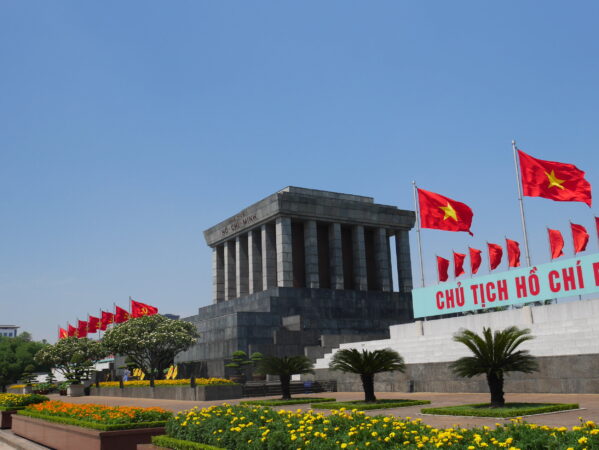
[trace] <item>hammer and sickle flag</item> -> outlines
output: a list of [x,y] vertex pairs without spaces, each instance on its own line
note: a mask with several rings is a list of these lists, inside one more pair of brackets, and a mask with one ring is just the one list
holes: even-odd
[[473,235],[470,230],[473,216],[473,211],[469,206],[445,196],[418,188],[418,199],[420,214],[420,224],[422,228],[436,229],[456,232],[461,230]]
[[132,318],[136,318],[145,316],[154,315],[158,313],[158,308],[148,305],[144,303],[133,300],[131,300],[131,314]]
[[576,201],[585,203],[590,207],[592,202],[591,187],[590,183],[585,179],[585,172],[579,169],[574,165],[565,163],[541,160],[533,157],[518,149],[518,151],[521,173],[521,179],[524,196],[541,197],[557,201]]

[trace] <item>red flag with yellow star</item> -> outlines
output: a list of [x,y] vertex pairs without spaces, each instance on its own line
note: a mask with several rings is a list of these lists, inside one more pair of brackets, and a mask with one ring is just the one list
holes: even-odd
[[520,150],[518,150],[520,164],[523,193],[524,196],[541,197],[557,201],[574,201],[585,202],[590,208],[592,199],[590,183],[584,178],[585,172],[570,164],[537,159],[527,154]]
[[100,319],[97,317],[89,315],[88,318],[88,333],[94,333],[98,331],[100,323]]
[[68,337],[77,337],[77,328],[69,324],[68,323],[67,332]]
[[105,331],[110,324],[114,323],[114,314],[110,312],[102,311],[101,316],[101,320],[99,329],[103,331]]
[[465,204],[444,196],[418,188],[418,198],[420,213],[420,224],[422,228],[438,229],[448,231],[465,231],[472,235],[470,229],[473,217],[473,213],[470,207]]
[[58,338],[61,339],[68,337],[68,333],[66,329],[62,328],[59,328]]

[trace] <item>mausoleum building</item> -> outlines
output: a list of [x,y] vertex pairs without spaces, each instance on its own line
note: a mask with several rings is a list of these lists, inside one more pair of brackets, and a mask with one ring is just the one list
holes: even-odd
[[[370,197],[293,187],[286,187],[203,232],[206,242],[212,249],[213,304],[199,309],[199,314],[185,319],[196,323],[201,336],[197,345],[177,357],[177,362],[200,362],[205,364],[209,376],[225,375],[224,363],[235,350],[282,355],[304,354],[315,359],[331,348],[353,339],[378,339],[388,337],[389,325],[413,321],[411,301],[412,278],[408,232],[414,225],[414,213],[394,206],[378,204]],[[397,282],[394,290],[393,271]]]

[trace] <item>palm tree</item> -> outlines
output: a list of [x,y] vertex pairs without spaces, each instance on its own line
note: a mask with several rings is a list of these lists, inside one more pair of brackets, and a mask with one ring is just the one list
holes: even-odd
[[535,357],[529,354],[527,350],[516,350],[521,344],[534,338],[530,333],[530,329],[521,329],[514,326],[492,332],[490,328],[484,328],[481,336],[470,330],[464,330],[456,334],[453,340],[467,346],[475,356],[463,357],[452,363],[450,367],[458,376],[470,378],[485,373],[491,396],[491,407],[503,407],[505,403],[503,388],[504,382],[504,373],[516,371],[527,373],[531,373],[538,370],[538,364]]
[[313,373],[313,363],[306,357],[302,355],[297,356],[283,357],[265,356],[259,363],[259,369],[260,373],[280,376],[282,395],[283,400],[291,400],[290,387],[291,376],[295,374],[300,374]]
[[394,350],[388,348],[384,349],[371,351],[367,350],[347,349],[340,350],[335,353],[329,365],[330,369],[345,372],[354,373],[360,375],[365,395],[365,402],[376,402],[376,397],[374,393],[374,377],[377,373],[389,371],[405,372],[405,364],[403,358]]

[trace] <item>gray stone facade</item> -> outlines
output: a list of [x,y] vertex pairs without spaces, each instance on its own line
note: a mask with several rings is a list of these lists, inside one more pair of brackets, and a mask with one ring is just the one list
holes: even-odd
[[[314,358],[322,356],[323,336],[366,336],[380,339],[388,336],[388,325],[413,321],[410,291],[412,287],[408,232],[414,225],[414,213],[391,206],[377,204],[369,197],[292,187],[288,187],[250,206],[234,216],[206,230],[204,234],[207,244],[213,249],[213,304],[199,309],[199,314],[183,320],[195,322],[201,335],[198,345],[177,357],[177,361],[206,361],[209,376],[223,376],[225,360],[236,350],[282,355],[306,354]],[[393,292],[390,240],[393,236],[395,240],[399,292]]]

